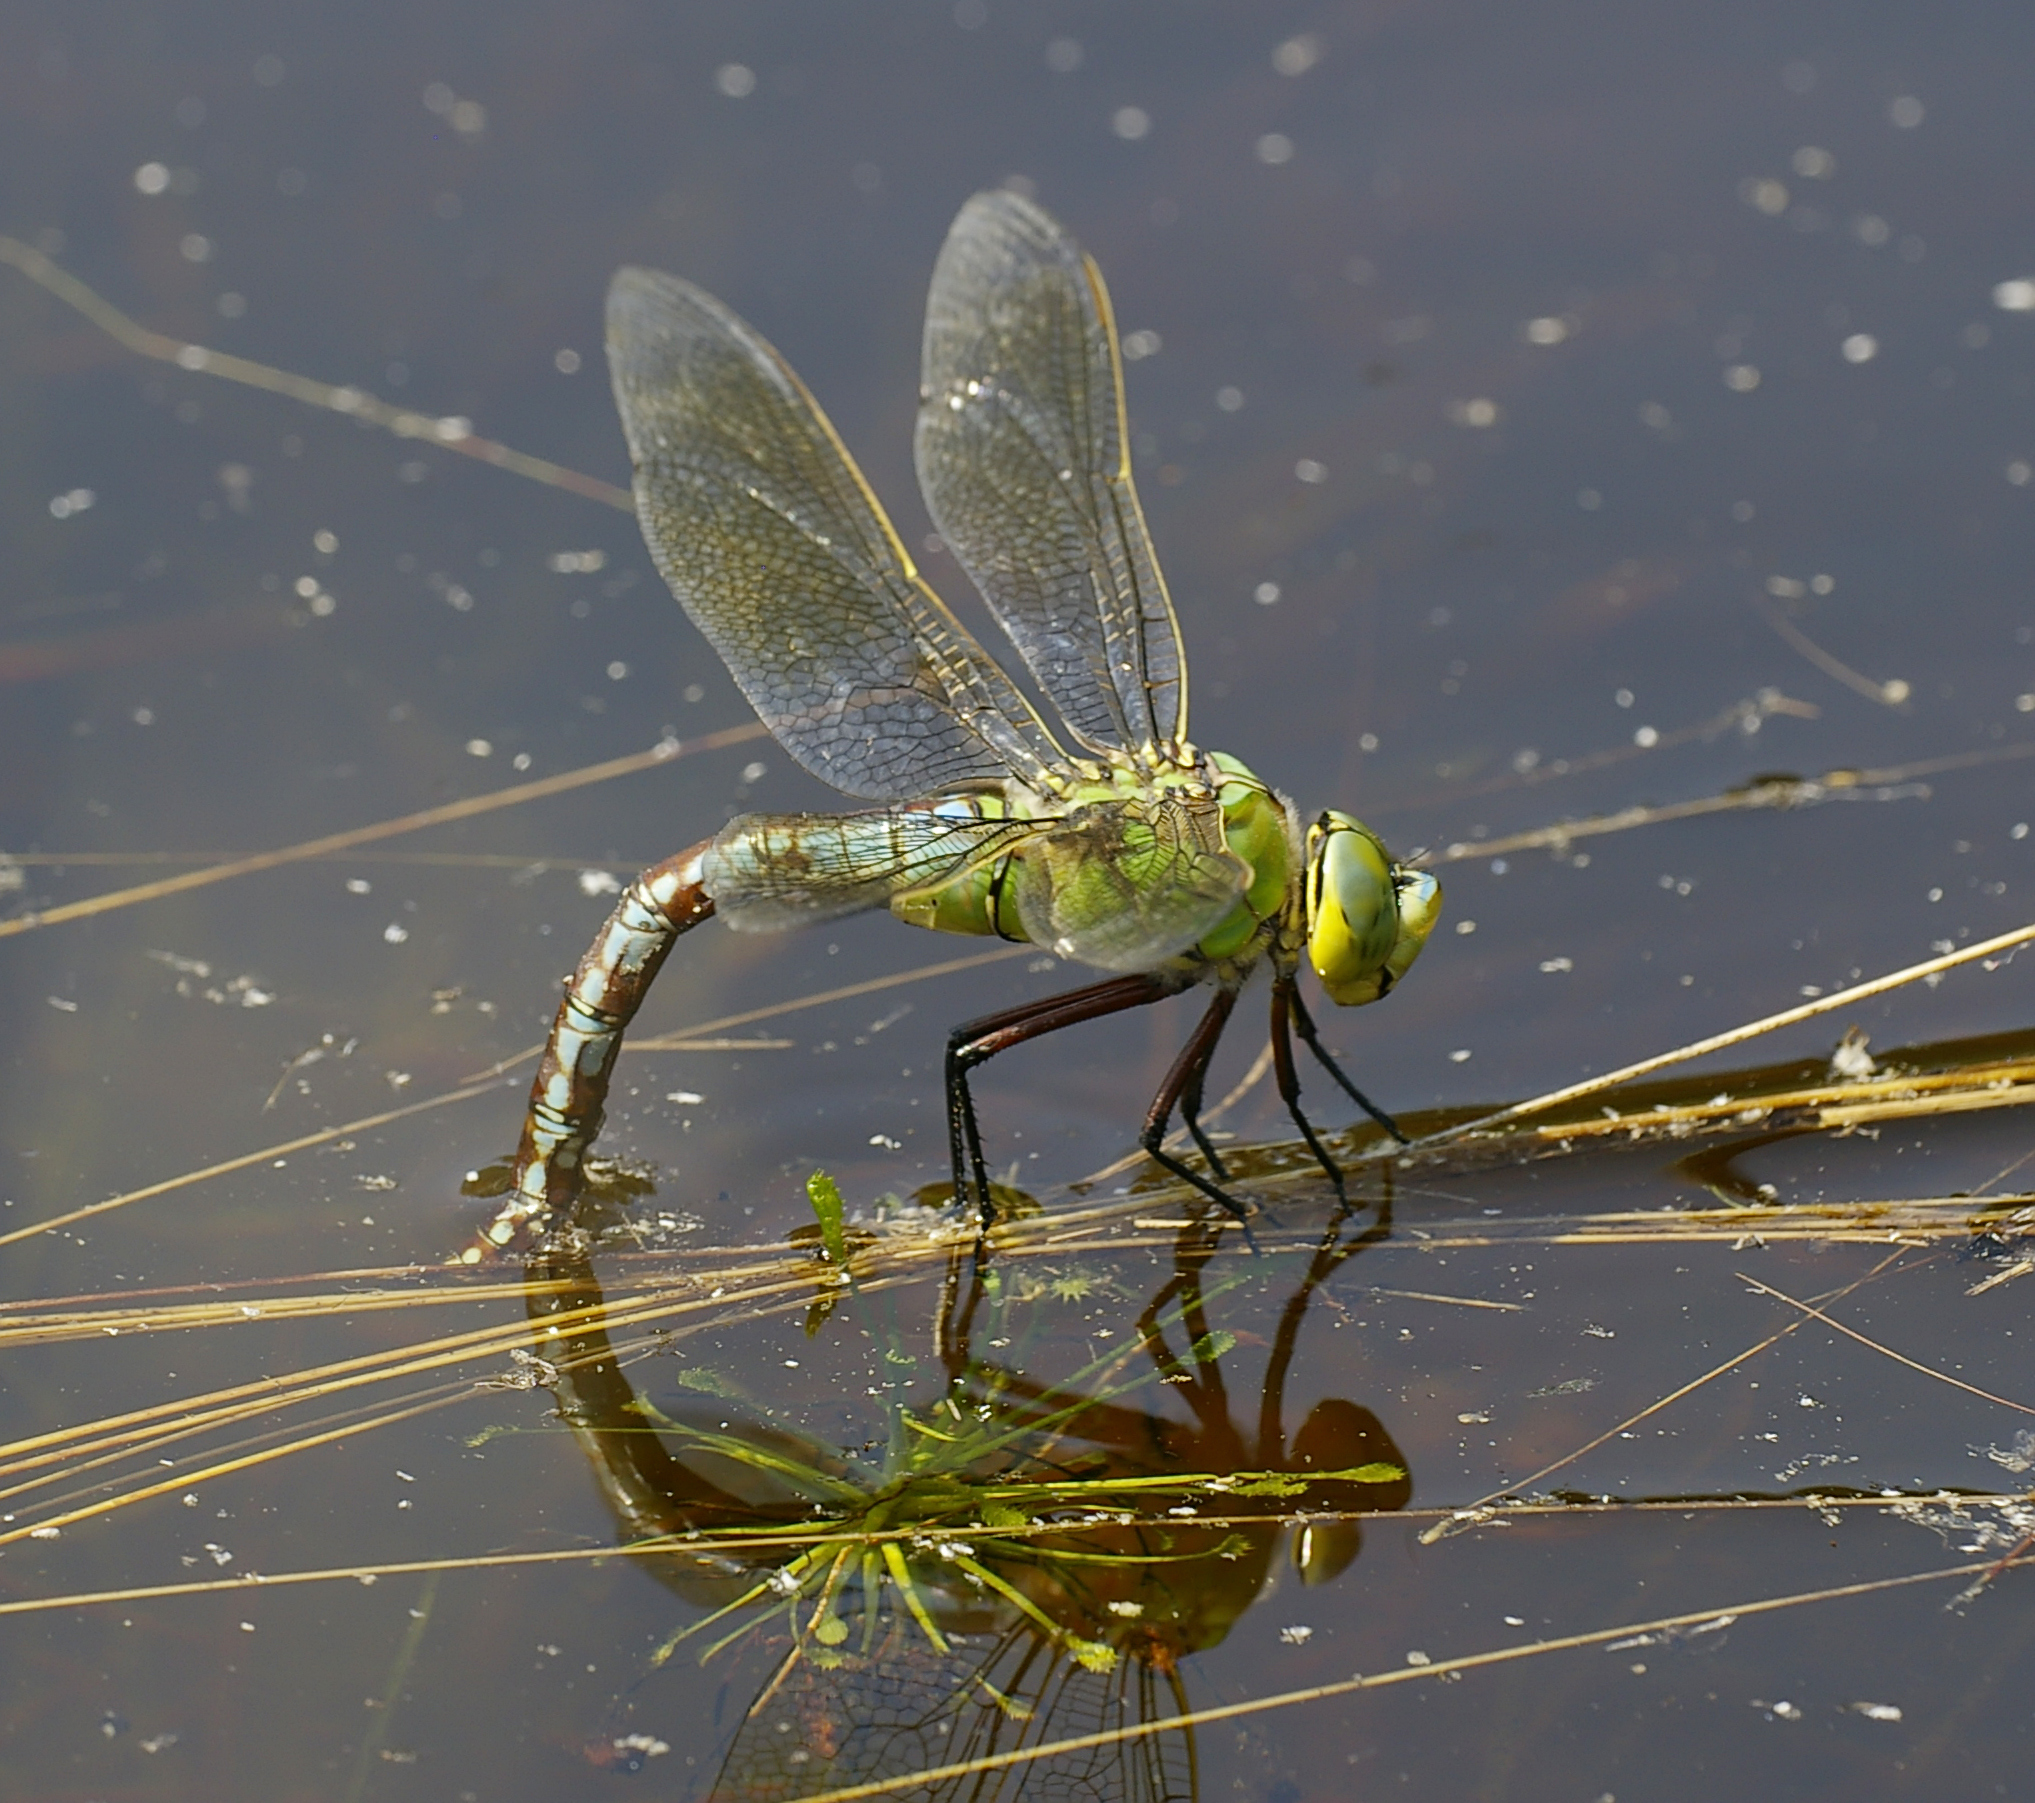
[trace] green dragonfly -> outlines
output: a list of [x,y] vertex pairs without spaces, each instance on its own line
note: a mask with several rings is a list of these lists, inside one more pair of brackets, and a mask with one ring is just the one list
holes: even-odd
[[[1375,1002],[1405,974],[1437,920],[1441,891],[1432,875],[1400,865],[1360,820],[1331,810],[1311,820],[1236,759],[1190,742],[1185,651],[1132,482],[1118,340],[1101,272],[1050,214],[1015,192],[989,192],[964,205],[935,264],[924,335],[915,463],[931,517],[1060,718],[1056,730],[930,588],[817,403],[774,348],[721,302],[672,275],[624,268],[608,293],[607,346],[644,535],[661,574],[784,750],[808,771],[871,808],[841,815],[746,815],[632,883],[568,984],[534,1086],[511,1189],[484,1236],[496,1248],[545,1233],[576,1205],[622,1034],[676,938],[715,912],[740,931],[769,931],[881,908],[916,926],[1023,942],[1110,974],[1103,981],[968,1022],[949,1037],[944,1079],[955,1196],[995,1213],[968,1073],[998,1052],[1062,1028],[1206,986],[1214,995],[1147,1112],[1140,1144],[1172,1174],[1241,1215],[1199,1116],[1208,1065],[1242,986],[1261,964],[1269,969],[1277,1088],[1319,1164],[1341,1189],[1341,1171],[1302,1110],[1291,1037],[1297,1034],[1354,1103],[1398,1133],[1326,1052],[1296,984],[1303,957],[1338,1004]],[[1199,1170],[1163,1144],[1176,1106],[1205,1163]]]

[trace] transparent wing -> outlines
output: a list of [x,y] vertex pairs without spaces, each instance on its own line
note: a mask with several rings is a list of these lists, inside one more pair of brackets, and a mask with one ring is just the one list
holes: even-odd
[[900,801],[961,784],[1019,777],[1038,784],[1062,758],[1047,729],[1012,684],[924,583],[854,464],[816,404],[776,352],[740,319],[703,291],[668,275],[624,268],[610,287],[607,318],[611,375],[632,458],[640,523],[659,570],[780,743],[803,766],[841,791],[867,800]]
[[[949,1632],[949,1651],[936,1651],[912,1622],[887,1606],[865,1648],[860,1617],[851,1617],[851,1638],[821,1666],[809,1653],[791,1655],[737,1730],[711,1796],[753,1803],[780,1803],[856,1785],[888,1782],[887,1794],[912,1803],[1187,1803],[1197,1795],[1192,1727],[1130,1733],[1184,1713],[1178,1684],[1131,1657],[1104,1673],[1083,1668],[1022,1626],[964,1636]],[[1028,1748],[1083,1736],[1096,1736],[1098,1744],[1043,1759],[1001,1763]],[[911,1775],[955,1766],[944,1778],[914,1782]]]
[[1035,822],[950,817],[927,809],[899,809],[848,815],[761,815],[739,817],[718,835],[705,859],[704,883],[720,914],[739,931],[774,931],[886,906],[894,893],[938,882],[1040,831]]
[[1225,845],[1219,804],[1212,798],[1189,798],[1168,792],[1153,798],[1081,806],[1017,846],[1013,890],[1027,937],[1058,954],[1113,972],[1149,971],[1204,939],[1236,905],[1250,879],[1249,869]]
[[1101,273],[1050,215],[1019,195],[999,191],[977,195],[960,211],[938,259],[929,294],[915,450],[920,483],[935,522],[1071,730],[1091,748],[1121,748],[1148,763],[1171,763],[1187,732],[1186,670],[1179,630],[1133,487],[1115,328]]

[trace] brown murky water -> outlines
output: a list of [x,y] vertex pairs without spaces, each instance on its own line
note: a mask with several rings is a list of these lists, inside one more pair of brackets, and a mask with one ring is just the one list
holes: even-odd
[[[2030,966],[1996,959],[1829,1014],[1732,1054],[1786,1109],[1732,1122],[1758,1085],[1712,1060],[1662,1093],[1714,1114],[1368,1177],[1351,1218],[1265,1160],[1260,1250],[1203,1246],[1174,1195],[1109,1175],[1191,1017],[1183,1001],[1012,1054],[979,1085],[995,1155],[1041,1201],[959,1333],[971,1271],[900,1243],[845,1296],[786,1242],[817,1167],[861,1210],[944,1177],[936,1062],[949,1024],[1069,982],[1030,954],[807,1005],[816,996],[982,950],[870,918],[779,941],[702,930],[664,973],[642,1029],[722,1045],[625,1055],[607,1146],[656,1178],[595,1264],[615,1360],[536,1387],[520,1272],[446,1273],[485,1209],[460,1184],[513,1146],[525,1070],[448,1102],[536,1040],[611,882],[743,811],[832,805],[768,740],[736,738],[648,772],[5,937],[0,1598],[8,1651],[0,1790],[23,1797],[475,1798],[804,1794],[976,1752],[1260,1703],[1194,1730],[1201,1795],[1549,1798],[2018,1795],[2027,1758],[2025,1573],[1947,1607],[2024,1528],[2031,1462],[2016,1208],[2033,1148],[2016,1107],[1828,1113],[1832,1048],[1856,1026],[1882,1074],[1987,1067],[1964,1102],[2021,1099]],[[1445,927],[1401,993],[1330,1028],[1361,1082],[1419,1123],[1548,1089],[2026,923],[2031,887],[2035,294],[2021,9],[1439,7],[942,4],[661,8],[17,9],[0,24],[0,224],[153,330],[373,394],[612,483],[627,475],[598,353],[599,296],[622,261],[675,269],[726,297],[794,359],[914,543],[927,533],[908,459],[922,291],[943,229],[969,191],[1022,177],[1102,260],[1126,334],[1140,482],[1194,659],[1195,739],[1437,854],[1569,819],[1710,798],[1768,773],[1870,772],[1815,805],[1720,812],[1447,863]],[[614,508],[298,402],[134,355],[10,267],[0,268],[0,883],[5,919],[731,728],[750,717]],[[787,1666],[785,1606],[702,1664],[731,1621],[658,1649],[795,1554],[593,1558],[653,1527],[854,1521],[943,1432],[912,1574],[943,1652],[891,1584],[840,1593],[849,1664]],[[983,1510],[984,1483],[1300,1472],[1286,1497],[1056,1501],[1138,1517],[1040,1550]],[[1005,1776],[1109,1797],[1179,1794],[1186,1741],[1173,1729]],[[1241,1142],[1284,1136],[1264,1083],[1223,1117]],[[943,1535],[1045,1617],[990,1603]],[[1257,1051],[1240,1023],[1217,1092]]]

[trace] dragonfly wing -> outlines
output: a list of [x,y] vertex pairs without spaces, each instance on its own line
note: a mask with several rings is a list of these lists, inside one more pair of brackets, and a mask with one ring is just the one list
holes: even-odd
[[1018,194],[995,192],[974,196],[959,213],[938,259],[929,294],[915,450],[919,479],[934,521],[1071,730],[1091,748],[1123,748],[1147,762],[1170,762],[1187,733],[1186,669],[1179,631],[1133,486],[1116,333],[1102,274],[1049,214]]
[[[1193,1731],[1178,1681],[1125,1652],[1101,1671],[1083,1664],[1007,1607],[991,1612],[979,1604],[965,1617],[946,1600],[922,1590],[947,1644],[937,1649],[893,1596],[874,1602],[843,1599],[841,1617],[850,1631],[836,1648],[807,1641],[791,1650],[765,1682],[733,1738],[711,1797],[777,1803],[869,1785],[913,1803],[1187,1803],[1198,1796]],[[1030,1750],[1066,1739],[1091,1742],[1042,1759]],[[938,1769],[943,1778],[913,1782],[917,1775]]]
[[935,883],[992,857],[1040,830],[1033,822],[954,817],[928,809],[897,809],[845,815],[763,815],[739,817],[723,830],[705,856],[704,886],[729,924],[741,931],[774,931],[883,907],[899,892]]
[[866,483],[810,394],[767,342],[710,295],[669,275],[624,268],[610,287],[607,318],[610,371],[634,466],[638,515],[658,569],[779,742],[803,766],[844,793],[871,800],[900,801],[969,782],[1038,781],[1061,757],[1044,725],[1007,678],[921,579]]
[[1058,954],[1110,971],[1141,972],[1154,969],[1204,939],[1233,910],[1251,878],[1249,868],[1226,847],[1217,800],[1167,792],[1148,798],[1077,807],[1061,820],[1016,847],[1014,894],[1027,937]]

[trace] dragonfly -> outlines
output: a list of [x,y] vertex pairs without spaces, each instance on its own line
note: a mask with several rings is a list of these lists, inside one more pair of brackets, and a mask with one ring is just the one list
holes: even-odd
[[[474,1253],[540,1240],[573,1215],[623,1035],[677,938],[715,914],[739,931],[772,931],[882,909],[919,928],[1021,942],[1108,974],[1082,988],[1013,1006],[955,1028],[945,1049],[945,1100],[955,1205],[997,1213],[969,1076],[994,1055],[1054,1032],[1203,987],[1213,995],[1148,1108],[1139,1143],[1170,1174],[1241,1217],[1248,1213],[1200,1119],[1206,1075],[1241,990],[1261,965],[1270,971],[1270,1031],[1277,1090],[1312,1154],[1340,1193],[1344,1174],[1301,1106],[1295,1036],[1358,1107],[1403,1140],[1325,1047],[1297,984],[1304,960],[1337,1005],[1374,1003],[1402,979],[1436,924],[1442,895],[1433,875],[1399,862],[1357,817],[1329,809],[1310,819],[1233,755],[1199,750],[1188,736],[1188,671],[1179,623],[1134,489],[1118,336],[1101,270],[1052,216],[1026,196],[1002,190],[971,197],[947,234],[929,286],[915,464],[935,531],[972,580],[1058,721],[1050,722],[926,582],[835,429],[788,363],[756,330],[704,290],[669,274],[624,267],[607,295],[607,351],[645,538],[658,571],[786,754],[864,808],[842,814],[747,814],[635,879],[568,981],[535,1080],[509,1188]],[[1203,1162],[1199,1169],[1165,1143],[1176,1108]]]

